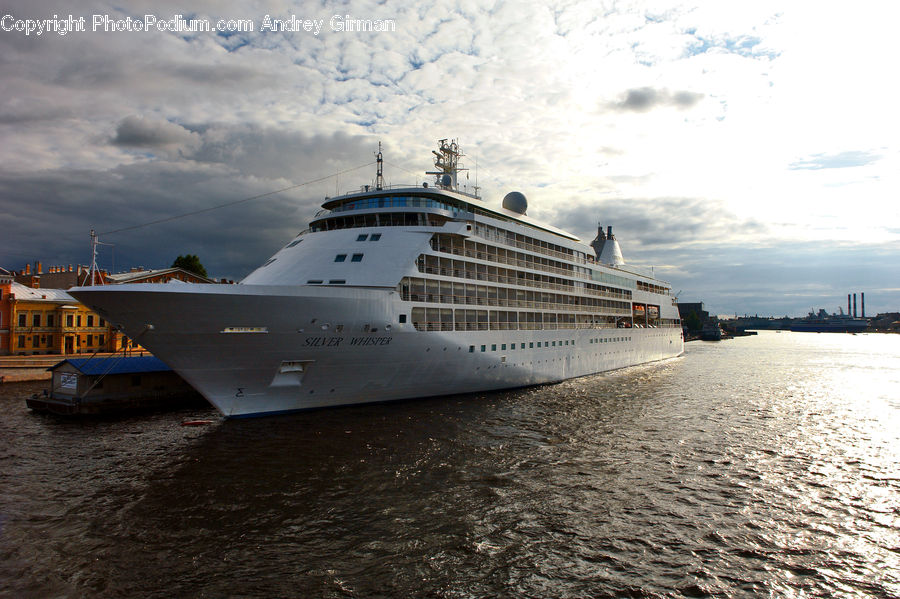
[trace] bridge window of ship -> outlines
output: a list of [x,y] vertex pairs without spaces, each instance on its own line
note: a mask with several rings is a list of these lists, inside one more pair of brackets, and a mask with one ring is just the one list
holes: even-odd
[[309,280],[308,279],[307,284],[322,284],[323,281],[321,280]]
[[379,233],[375,233],[370,236],[370,241],[379,241],[381,237],[381,234]]
[[334,262],[343,262],[346,260],[347,256],[346,254],[337,254],[335,258]]
[[359,236],[358,234],[356,241],[359,242],[366,241],[368,237],[368,234],[360,234]]
[[286,248],[290,248],[295,246],[304,240],[302,238],[298,238],[289,243],[286,247]]
[[363,258],[363,254],[353,254],[351,258],[351,262],[361,262]]

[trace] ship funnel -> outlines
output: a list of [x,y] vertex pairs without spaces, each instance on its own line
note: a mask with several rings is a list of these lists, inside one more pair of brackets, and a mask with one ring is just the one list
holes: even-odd
[[600,223],[598,223],[598,228],[597,235],[590,245],[594,250],[596,258],[599,260],[602,253],[603,247],[607,238]]
[[601,263],[617,266],[625,265],[625,262],[619,244],[612,232],[612,226],[608,226],[607,229],[606,239],[603,245],[602,249],[598,258]]

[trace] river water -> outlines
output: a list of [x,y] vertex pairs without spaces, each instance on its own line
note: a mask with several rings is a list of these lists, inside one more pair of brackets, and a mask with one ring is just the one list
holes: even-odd
[[[681,358],[536,388],[320,411],[257,420],[223,421],[206,409],[73,422],[29,413],[22,399],[44,384],[6,384],[0,393],[0,597],[274,597],[673,597],[900,597],[900,336],[761,332],[758,336],[718,342],[691,342]],[[180,426],[191,417],[216,419],[204,427]]]

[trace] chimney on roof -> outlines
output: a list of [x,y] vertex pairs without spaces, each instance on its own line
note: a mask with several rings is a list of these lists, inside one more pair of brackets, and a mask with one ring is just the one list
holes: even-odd
[[37,267],[36,274],[38,275],[42,274],[42,264],[39,260],[37,263]]
[[31,273],[31,266],[30,264],[26,264],[25,267],[25,275],[30,275]]
[[68,272],[73,272],[73,267],[70,263],[68,266]]

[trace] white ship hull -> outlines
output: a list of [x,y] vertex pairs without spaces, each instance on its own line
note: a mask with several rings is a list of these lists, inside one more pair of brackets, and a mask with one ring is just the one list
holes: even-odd
[[142,284],[83,288],[71,291],[77,298],[120,325],[128,335],[164,361],[229,418],[280,413],[323,407],[492,390],[553,382],[676,356],[684,351],[680,327],[534,330],[417,331],[413,324],[397,322],[396,314],[410,310],[395,290],[340,287],[245,285],[164,285]]
[[489,207],[478,196],[461,192],[456,184],[461,153],[457,144],[442,139],[434,160],[436,185],[383,187],[380,152],[375,187],[327,199],[308,227],[237,285],[121,285],[76,288],[70,292],[170,366],[228,417],[270,414],[332,406],[501,389],[552,382],[676,356],[683,352],[680,318],[670,285],[639,269],[626,266],[611,226],[587,247],[573,235],[526,216],[527,201],[522,193],[509,192],[498,209]]

